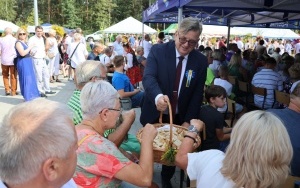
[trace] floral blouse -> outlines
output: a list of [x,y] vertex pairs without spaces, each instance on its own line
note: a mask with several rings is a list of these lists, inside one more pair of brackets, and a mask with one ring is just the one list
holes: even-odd
[[[113,143],[100,135],[95,133],[92,130],[78,130],[77,133],[79,145],[77,151],[77,164],[75,173],[73,178],[76,183],[79,187],[90,188],[108,187],[112,188],[115,187],[119,187],[122,181],[115,178],[114,179],[114,175],[120,170],[127,165],[131,164],[131,161],[123,155]],[[79,142],[83,140],[82,144]],[[87,137],[85,136],[90,135]]]

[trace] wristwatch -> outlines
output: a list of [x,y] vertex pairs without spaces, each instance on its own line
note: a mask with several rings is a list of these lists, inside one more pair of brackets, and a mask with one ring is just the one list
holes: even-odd
[[194,132],[192,133],[198,134],[199,132],[194,125],[190,125],[188,128],[189,133],[190,132]]

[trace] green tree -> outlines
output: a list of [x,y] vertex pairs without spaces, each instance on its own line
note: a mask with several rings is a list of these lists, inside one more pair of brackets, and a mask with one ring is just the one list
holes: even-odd
[[6,20],[9,21],[13,21],[15,20],[16,12],[15,8],[16,4],[16,0],[1,0],[0,3],[0,19]]
[[75,3],[75,1],[73,0],[65,0],[61,2],[62,10],[63,26],[71,28],[79,27],[81,23],[80,19],[78,19],[77,12],[74,5]]
[[[25,22],[25,25],[34,25],[35,24],[34,19],[34,11],[32,8],[32,10],[27,18]],[[38,23],[39,25],[43,23],[42,19],[39,17],[38,19]]]

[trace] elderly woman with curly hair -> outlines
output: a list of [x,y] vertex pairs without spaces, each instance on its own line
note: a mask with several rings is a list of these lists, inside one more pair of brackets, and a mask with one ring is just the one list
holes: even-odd
[[[285,181],[289,173],[289,167],[293,154],[291,142],[286,129],[281,121],[275,116],[269,112],[261,111],[252,111],[241,117],[233,129],[231,136],[231,140],[226,153],[218,150],[209,150],[197,153],[191,153],[194,149],[194,142],[196,135],[194,132],[188,132],[183,141],[176,156],[176,165],[183,169],[187,169],[187,173],[191,180],[197,180],[197,187],[224,188],[242,187],[247,188],[276,188],[281,186]],[[203,127],[203,123],[196,122],[194,125],[198,131]]]
[[82,89],[80,99],[83,115],[83,119],[82,123],[76,126],[76,130],[79,142],[78,143],[77,157],[78,157],[77,165],[74,179],[77,185],[83,187],[119,187],[123,180],[124,181],[139,186],[150,186],[152,181],[153,171],[153,141],[157,133],[156,129],[151,125],[146,125],[142,137],[140,159],[138,164],[132,162],[122,154],[115,144],[104,137],[105,130],[115,128],[116,123],[121,113],[121,107],[118,93],[109,82],[101,80],[99,81],[87,83]]

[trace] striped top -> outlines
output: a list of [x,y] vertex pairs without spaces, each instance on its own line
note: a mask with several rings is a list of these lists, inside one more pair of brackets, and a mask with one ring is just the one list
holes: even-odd
[[[252,80],[252,85],[256,86],[254,87],[266,88],[267,90],[267,94],[265,103],[264,107],[265,109],[272,108],[272,107],[274,100],[274,90],[277,90],[282,91],[283,89],[283,82],[281,77],[279,73],[276,72],[271,69],[262,69],[261,71],[257,72],[254,76]],[[254,101],[256,106],[262,107],[263,100],[263,96],[259,95],[254,95]]]
[[[83,116],[81,108],[80,99],[80,95],[81,91],[77,89],[75,90],[74,90],[73,94],[69,100],[68,103],[69,108],[72,110],[73,114],[73,121],[74,125],[80,124],[82,122],[83,118]],[[115,131],[115,129],[109,129],[104,132],[104,137],[108,138],[108,135]]]

